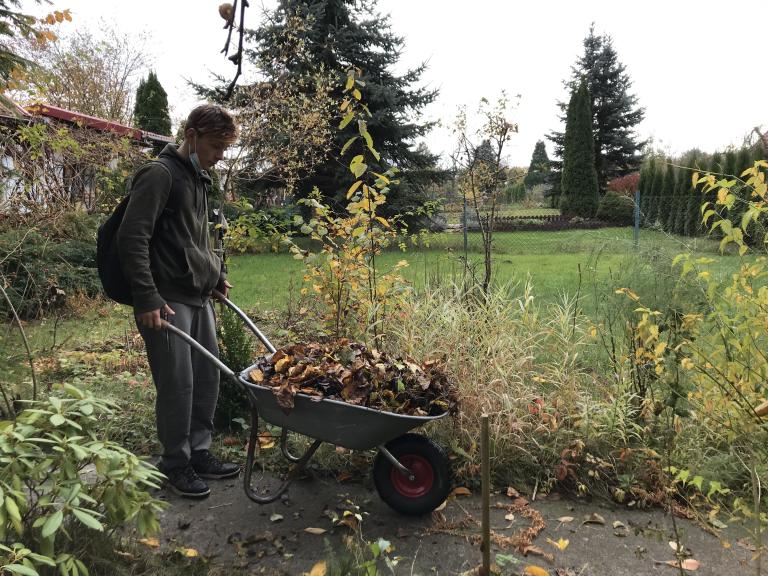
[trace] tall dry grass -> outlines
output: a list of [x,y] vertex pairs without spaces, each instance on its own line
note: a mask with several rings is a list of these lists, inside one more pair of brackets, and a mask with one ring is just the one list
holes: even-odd
[[610,416],[594,417],[595,412],[605,413],[609,382],[599,379],[587,359],[594,345],[588,334],[590,323],[580,312],[577,299],[563,295],[557,303],[541,307],[536,304],[532,286],[528,284],[495,286],[487,295],[466,292],[453,282],[434,285],[406,304],[398,325],[389,331],[389,345],[392,349],[419,359],[444,357],[450,374],[458,385],[461,410],[452,426],[443,426],[433,431],[440,441],[460,456],[459,472],[472,476],[477,470],[481,414],[490,415],[492,467],[497,481],[549,485],[558,473],[564,451],[584,440],[585,426],[596,435],[605,434],[605,426],[595,424],[610,422]]

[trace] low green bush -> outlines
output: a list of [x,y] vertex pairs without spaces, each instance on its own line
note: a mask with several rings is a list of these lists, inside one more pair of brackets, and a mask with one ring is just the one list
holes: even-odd
[[134,522],[141,535],[156,533],[160,527],[156,516],[166,504],[150,496],[149,489],[159,488],[162,477],[157,470],[117,444],[103,437],[98,426],[100,419],[109,418],[116,406],[66,383],[45,401],[31,403],[12,422],[5,422],[0,432],[0,562],[4,571],[19,574],[37,574],[45,566],[56,568],[60,574],[88,574],[87,559],[81,554],[87,538],[72,538],[73,534],[82,531],[108,532]]
[[600,201],[596,215],[596,219],[620,226],[628,226],[633,224],[634,220],[634,200],[627,196],[608,190]]

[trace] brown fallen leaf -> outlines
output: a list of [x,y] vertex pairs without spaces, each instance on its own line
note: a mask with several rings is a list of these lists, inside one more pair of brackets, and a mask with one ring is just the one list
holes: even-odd
[[524,556],[526,556],[529,554],[540,556],[546,560],[551,563],[554,562],[554,556],[539,547],[533,545],[529,545],[523,547],[521,551]]
[[137,542],[146,546],[156,548],[160,546],[160,541],[156,538],[153,537],[149,538],[142,538],[138,539]]
[[605,525],[605,520],[600,514],[596,513],[592,513],[592,514],[586,517],[582,523],[583,524],[592,524]]
[[263,383],[264,379],[264,373],[259,369],[255,369],[248,373],[250,378],[254,383],[260,384]]
[[304,529],[304,531],[310,534],[317,535],[321,535],[327,532],[327,530],[322,528],[310,527],[308,527]]
[[240,438],[232,436],[227,436],[222,441],[224,446],[235,446],[239,445],[243,442]]
[[516,498],[520,497],[520,495],[518,491],[514,488],[510,486],[507,489],[507,496],[512,498]]
[[450,494],[449,496],[469,496],[472,494],[470,490],[468,488],[464,487],[456,487]]
[[569,523],[573,521],[574,519],[574,517],[570,516],[563,516],[558,518],[558,521],[562,523]]
[[700,567],[700,563],[696,560],[691,558],[687,558],[681,563],[677,560],[669,560],[660,563],[676,568],[681,568],[687,571],[696,571]]

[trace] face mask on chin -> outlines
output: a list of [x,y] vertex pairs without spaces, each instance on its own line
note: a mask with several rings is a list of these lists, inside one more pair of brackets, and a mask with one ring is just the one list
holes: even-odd
[[189,155],[189,159],[198,174],[200,174],[203,170],[200,163],[199,157],[196,151],[197,134],[196,133],[194,143],[194,150],[190,151]]

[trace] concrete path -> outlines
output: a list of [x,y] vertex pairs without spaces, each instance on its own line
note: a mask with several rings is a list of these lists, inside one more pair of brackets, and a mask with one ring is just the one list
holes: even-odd
[[[281,501],[260,507],[245,496],[240,481],[211,481],[212,495],[203,501],[192,501],[161,493],[171,504],[162,519],[162,548],[193,548],[223,567],[245,567],[252,574],[282,574],[296,576],[309,572],[316,563],[329,557],[329,549],[340,559],[345,553],[344,538],[353,532],[346,526],[333,524],[332,517],[343,517],[345,508],[360,512],[362,536],[369,542],[384,538],[394,547],[388,556],[400,558],[394,573],[406,575],[455,575],[472,570],[482,562],[479,544],[481,509],[479,495],[455,495],[439,513],[417,518],[401,516],[387,507],[367,483],[351,483],[315,478],[296,482]],[[549,498],[529,503],[519,500],[512,511],[513,500],[505,492],[492,495],[491,525],[497,541],[492,545],[491,559],[501,566],[502,574],[522,574],[527,566],[540,566],[549,576],[647,576],[680,574],[678,569],[664,563],[674,560],[672,518],[660,511],[634,511],[592,503]],[[739,575],[755,574],[749,563],[753,553],[745,531],[730,527],[727,535],[713,536],[689,521],[677,519],[681,541],[695,569],[684,573],[694,575]],[[513,544],[513,540],[541,519],[545,524],[525,556]]]

